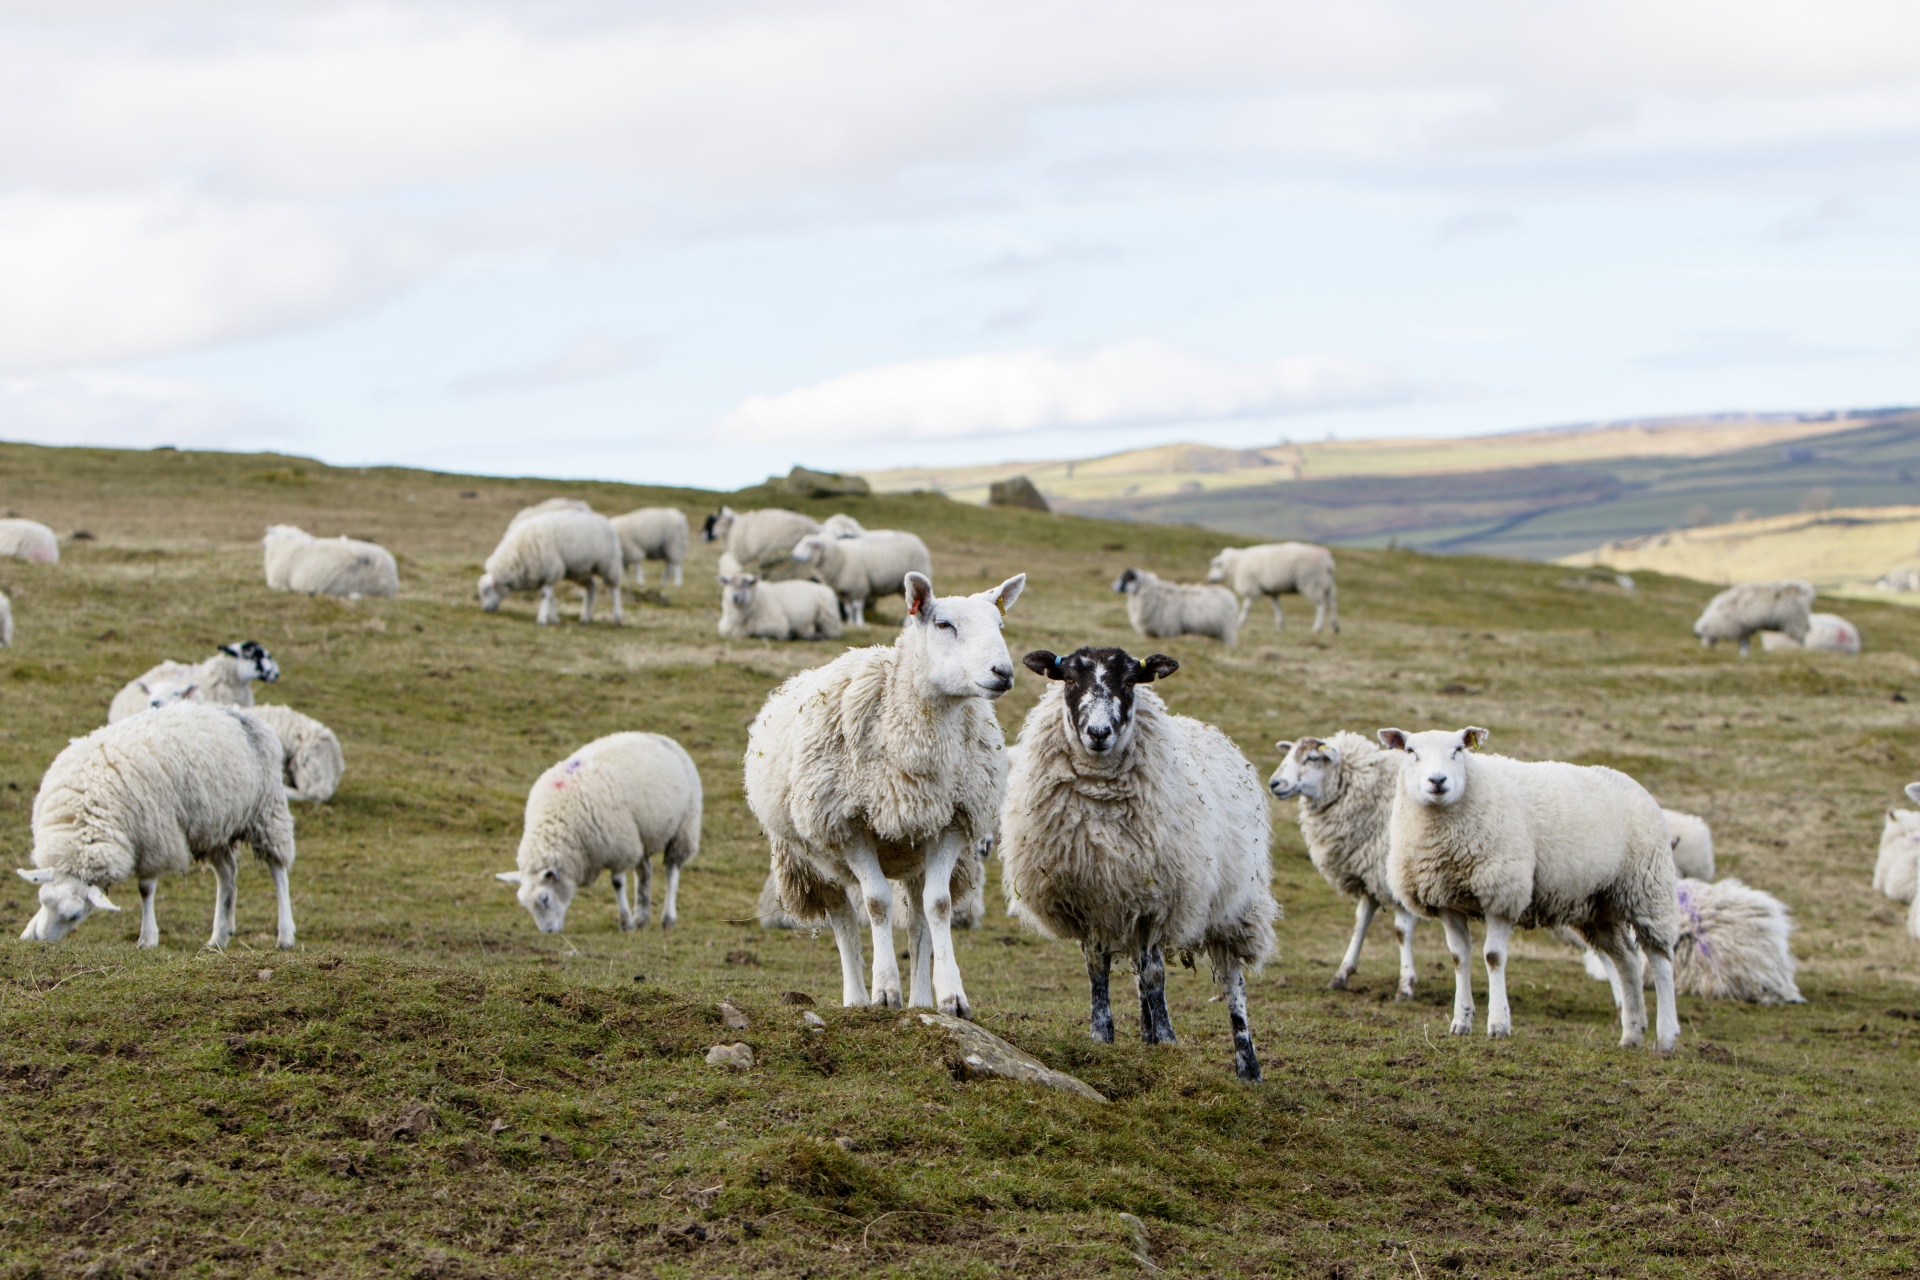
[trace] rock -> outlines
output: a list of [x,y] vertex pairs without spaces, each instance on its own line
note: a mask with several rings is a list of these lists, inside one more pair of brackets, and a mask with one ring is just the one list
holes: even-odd
[[990,482],[988,506],[1010,506],[1045,511],[1051,510],[1045,499],[1028,477],[1022,475],[1003,481]]
[[1037,1084],[1077,1094],[1088,1099],[1105,1102],[1105,1097],[1076,1077],[1053,1070],[1022,1050],[975,1023],[943,1014],[921,1011],[913,1015],[924,1025],[946,1033],[961,1050],[961,1066],[968,1079],[1001,1078]]
[[796,464],[782,483],[788,493],[802,497],[869,496],[871,492],[869,483],[862,477],[817,471]]
[[731,1030],[742,1031],[749,1029],[750,1024],[746,1017],[739,1009],[728,1002],[721,1002],[717,1007],[723,1023]]
[[810,1010],[805,1010],[802,1016],[802,1022],[810,1032],[823,1032],[827,1025],[824,1019],[816,1013]]
[[267,981],[271,980],[274,974],[274,970],[270,968],[263,968],[257,971],[256,976],[257,980],[262,981]]
[[708,1065],[726,1067],[741,1070],[751,1069],[754,1064],[754,1056],[750,1047],[743,1042],[717,1044],[710,1048],[706,1055],[705,1060]]

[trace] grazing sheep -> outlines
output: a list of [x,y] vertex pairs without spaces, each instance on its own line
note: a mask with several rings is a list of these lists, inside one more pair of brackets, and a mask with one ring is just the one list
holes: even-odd
[[1814,589],[1804,581],[1745,582],[1721,592],[1711,600],[1692,628],[1704,646],[1710,647],[1721,640],[1737,641],[1741,657],[1749,656],[1751,635],[1761,631],[1779,631],[1797,643],[1805,639],[1809,625],[1809,615],[1814,596]]
[[1400,757],[1357,734],[1342,732],[1325,741],[1312,737],[1276,744],[1284,758],[1269,781],[1269,790],[1279,799],[1299,798],[1298,821],[1313,865],[1336,891],[1356,901],[1355,924],[1350,943],[1328,987],[1345,990],[1357,966],[1365,937],[1376,910],[1391,906],[1400,954],[1400,973],[1396,999],[1412,998],[1418,974],[1413,951],[1413,932],[1419,917],[1394,898],[1387,874],[1391,812],[1399,783]]
[[519,510],[510,521],[508,527],[511,528],[531,518],[557,512],[576,512],[593,514],[594,510],[589,502],[576,498],[557,497],[547,499]]
[[287,875],[295,857],[294,831],[282,778],[282,750],[271,729],[236,708],[182,703],[104,727],[72,743],[56,757],[44,777],[32,809],[33,869],[17,873],[39,886],[40,908],[20,937],[50,943],[66,935],[95,909],[117,911],[104,889],[129,878],[139,881],[143,915],[137,944],[145,949],[159,945],[153,893],[163,872],[187,873],[195,861],[210,861],[218,881],[210,947],[225,947],[235,927],[237,842],[246,841],[272,874],[278,905],[278,946],[291,949],[296,938]]
[[292,525],[274,525],[267,528],[263,541],[266,583],[269,588],[310,595],[321,594],[346,597],[394,597],[398,591],[397,565],[392,554],[375,543],[345,538],[319,539]]
[[805,515],[785,509],[769,508],[738,513],[725,506],[705,520],[702,536],[704,541],[722,543],[724,553],[732,557],[734,564],[765,579],[782,579],[797,576],[791,552],[802,538],[821,530],[820,524]]
[[1876,581],[1875,586],[1877,590],[1897,592],[1920,592],[1920,567],[1903,566],[1891,570]]
[[1704,881],[1712,881],[1716,870],[1711,829],[1704,820],[1694,815],[1663,808],[1662,812],[1668,826],[1673,861],[1677,876]]
[[[1674,978],[1676,993],[1770,1005],[1807,1003],[1797,987],[1789,939],[1794,927],[1788,909],[1776,897],[1731,878],[1714,883],[1683,877],[1676,882],[1676,899],[1681,919],[1674,960]],[[1613,982],[1617,979],[1600,956],[1589,950],[1585,958],[1586,971],[1596,980]]]
[[1024,722],[1001,825],[1002,876],[1024,919],[1047,936],[1080,942],[1090,978],[1093,1038],[1111,1043],[1114,1031],[1108,995],[1111,960],[1115,950],[1135,961],[1144,1041],[1175,1042],[1164,991],[1165,951],[1204,951],[1225,999],[1233,1034],[1237,1076],[1256,1083],[1262,1075],[1246,1009],[1245,971],[1271,956],[1277,907],[1270,890],[1270,816],[1256,773],[1225,734],[1211,725],[1169,713],[1155,691],[1140,687],[1179,669],[1174,659],[1157,654],[1140,661],[1119,648],[1084,647],[1063,658],[1042,649],[1025,655],[1025,665],[1051,682]]
[[809,640],[841,638],[842,632],[837,598],[831,589],[816,582],[795,580],[764,583],[753,573],[721,576],[722,597],[718,633],[724,638],[734,639]]
[[13,621],[10,601],[5,592],[0,591],[0,647],[10,647],[13,640]]
[[1317,634],[1329,621],[1335,635],[1340,631],[1333,557],[1327,549],[1312,544],[1291,542],[1224,549],[1210,563],[1208,583],[1224,583],[1240,600],[1239,622],[1243,626],[1255,596],[1269,596],[1276,630],[1283,628],[1280,594],[1298,593],[1317,607],[1312,631]]
[[821,525],[820,531],[827,536],[835,538],[853,538],[865,535],[868,531],[853,517],[844,513],[837,513],[828,517]]
[[[1873,881],[1873,888],[1895,902],[1914,905],[1906,925],[1911,935],[1920,939],[1920,855],[1920,812],[1889,809],[1886,815]],[[1920,782],[1906,786],[1907,797],[1920,804]]]
[[507,595],[518,590],[538,590],[541,596],[535,623],[543,625],[559,621],[552,588],[562,580],[575,582],[586,588],[581,622],[591,623],[597,579],[611,588],[614,625],[622,623],[621,591],[623,564],[619,537],[610,520],[590,511],[558,509],[515,519],[486,563],[478,588],[485,612],[496,612]]
[[344,757],[338,738],[326,725],[287,706],[275,704],[261,704],[246,711],[269,727],[280,742],[283,754],[283,775],[290,801],[323,803],[335,794],[344,771]]
[[[560,933],[573,896],[604,869],[609,870],[622,931],[646,926],[651,914],[651,855],[660,853],[667,880],[660,922],[664,930],[677,921],[677,891],[682,868],[699,853],[704,791],[697,769],[685,750],[671,738],[652,733],[622,732],[589,743],[543,773],[530,791],[515,871],[495,873],[498,880],[518,885],[518,897],[542,933]],[[637,871],[637,908],[628,907],[627,878]]]
[[1022,574],[978,595],[935,598],[930,578],[915,572],[907,580],[908,616],[895,645],[849,650],[834,661],[791,678],[770,696],[749,730],[744,783],[749,806],[767,834],[781,907],[799,921],[830,920],[841,960],[843,1005],[867,1005],[856,903],[863,907],[873,935],[872,1004],[899,1006],[902,998],[892,939],[893,894],[888,879],[903,883],[915,908],[910,930],[911,1002],[964,1018],[970,1011],[951,941],[952,902],[969,896],[979,863],[970,851],[993,831],[1005,786],[1005,741],[989,703],[1013,687],[1013,670],[1002,635],[1003,617],[1025,587]]
[[881,596],[903,594],[906,573],[932,574],[930,555],[924,542],[914,534],[892,530],[876,530],[856,536],[829,536],[824,530],[801,539],[791,553],[795,562],[812,565],[839,599],[846,621],[853,626],[865,626],[864,610],[869,600]]
[[1672,966],[1678,922],[1669,832],[1656,802],[1636,781],[1608,767],[1521,761],[1472,751],[1488,738],[1486,729],[1408,733],[1389,728],[1378,731],[1382,746],[1405,753],[1392,817],[1389,879],[1395,898],[1424,915],[1440,917],[1457,967],[1453,1034],[1472,1034],[1473,1016],[1468,919],[1477,915],[1486,921],[1485,961],[1489,984],[1488,1035],[1502,1038],[1513,1033],[1505,981],[1512,928],[1567,926],[1610,960],[1620,976],[1622,1046],[1641,1044],[1646,1026],[1640,955],[1649,955],[1657,998],[1656,1043],[1661,1052],[1674,1049],[1679,1033]]
[[1856,656],[1861,651],[1862,643],[1859,629],[1846,619],[1832,613],[1811,613],[1808,619],[1808,625],[1804,640],[1797,642],[1783,633],[1770,630],[1761,632],[1760,636],[1764,651],[1771,652],[1802,648]]
[[262,645],[252,640],[221,646],[215,655],[196,665],[169,661],[157,665],[118,691],[109,708],[109,725],[170,701],[181,700],[202,703],[248,707],[253,705],[252,681],[277,682],[281,669]]
[[58,539],[51,528],[36,521],[18,518],[2,518],[0,522],[0,558],[17,558],[37,563],[53,564],[59,561]]
[[1140,635],[1150,638],[1167,638],[1187,634],[1211,635],[1230,648],[1236,643],[1241,614],[1238,599],[1225,587],[1195,584],[1179,584],[1166,581],[1147,571],[1128,568],[1114,581],[1113,591],[1126,593],[1129,622]]
[[669,507],[639,508],[611,520],[620,539],[624,565],[631,570],[635,584],[643,584],[645,580],[644,560],[663,560],[662,583],[678,586],[683,583],[683,568],[689,541],[689,524],[684,511]]

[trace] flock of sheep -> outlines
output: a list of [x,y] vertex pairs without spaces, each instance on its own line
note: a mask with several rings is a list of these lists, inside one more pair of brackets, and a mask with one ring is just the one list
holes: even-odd
[[[951,934],[982,917],[983,856],[997,848],[1010,912],[1046,936],[1079,943],[1088,968],[1093,1036],[1111,1042],[1110,971],[1115,954],[1134,969],[1144,1040],[1175,1040],[1164,989],[1167,957],[1206,957],[1227,1008],[1238,1076],[1256,1082],[1261,1072],[1246,1005],[1246,975],[1274,951],[1269,795],[1293,800],[1313,866],[1356,906],[1354,933],[1330,985],[1348,985],[1374,914],[1391,909],[1399,942],[1399,997],[1415,993],[1412,935],[1419,918],[1439,918],[1455,963],[1454,1033],[1474,1030],[1468,922],[1483,921],[1489,1036],[1512,1034],[1505,969],[1514,928],[1543,928],[1586,948],[1589,971],[1611,983],[1626,1046],[1641,1043],[1648,1023],[1643,984],[1655,988],[1654,1044],[1669,1051],[1679,1035],[1675,993],[1773,1003],[1799,1002],[1785,906],[1736,880],[1714,881],[1711,834],[1699,818],[1664,810],[1634,779],[1606,767],[1515,760],[1483,751],[1486,729],[1342,733],[1278,743],[1282,759],[1267,783],[1219,728],[1171,713],[1154,688],[1179,670],[1174,658],[1096,646],[1022,658],[1048,684],[1010,747],[989,704],[1015,685],[1003,618],[1024,593],[1024,573],[975,595],[936,596],[927,547],[917,535],[785,511],[720,509],[701,532],[722,547],[720,634],[797,640],[838,637],[880,595],[901,594],[906,616],[893,644],[848,650],[773,690],[750,728],[744,762],[747,803],[770,843],[763,917],[830,925],[841,959],[843,1004],[925,1005],[962,1018],[971,1012]],[[51,943],[110,902],[108,886],[134,879],[144,901],[139,946],[158,945],[153,896],[158,876],[210,862],[218,883],[211,946],[224,946],[233,930],[237,842],[245,841],[275,879],[280,946],[296,937],[287,880],[295,851],[289,802],[325,801],[339,784],[345,759],[331,730],[289,707],[254,706],[252,686],[280,676],[270,653],[247,640],[194,664],[161,662],[114,698],[106,726],[72,742],[49,766],[33,808],[33,869],[41,904],[22,937]],[[532,784],[515,871],[500,873],[543,932],[560,932],[576,893],[607,870],[623,930],[649,923],[653,855],[666,870],[661,926],[675,923],[679,872],[699,851],[704,790],[691,757],[670,737],[620,732],[577,749]],[[608,519],[575,499],[555,499],[519,512],[486,562],[478,593],[488,613],[516,590],[539,593],[538,623],[557,621],[554,587],[569,580],[586,588],[585,622],[603,585],[620,620],[622,580],[652,558],[681,583],[690,527],[679,509],[651,508]],[[1255,598],[1297,594],[1316,605],[1314,630],[1339,629],[1333,558],[1324,548],[1292,543],[1223,550],[1204,584],[1176,583],[1130,568],[1113,584],[1141,636],[1209,635],[1231,646]],[[268,586],[313,594],[395,595],[396,561],[377,545],[274,525],[263,542]],[[1717,595],[1693,628],[1704,644],[1762,634],[1857,653],[1852,624],[1811,614],[1812,588],[1790,582],[1744,584]],[[1874,886],[1909,903],[1920,886],[1920,812],[1889,813]],[[57,561],[52,531],[28,521],[0,521],[0,553]],[[891,939],[897,923],[910,934],[905,990]],[[0,595],[0,639],[11,638],[7,601]]]

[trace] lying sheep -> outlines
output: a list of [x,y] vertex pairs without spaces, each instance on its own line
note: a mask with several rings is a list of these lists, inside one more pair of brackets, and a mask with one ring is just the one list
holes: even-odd
[[[1673,963],[1676,993],[1770,1005],[1807,1003],[1795,984],[1795,962],[1788,942],[1794,926],[1787,908],[1775,897],[1732,878],[1713,883],[1683,877],[1675,883],[1681,924]],[[1586,970],[1595,980],[1617,982],[1617,977],[1597,954],[1587,951]]]
[[1570,927],[1612,963],[1621,980],[1622,1045],[1641,1044],[1646,1025],[1640,955],[1649,956],[1657,999],[1656,1043],[1661,1052],[1675,1048],[1679,1032],[1671,964],[1679,926],[1669,832],[1658,805],[1636,781],[1608,767],[1521,761],[1473,751],[1487,739],[1487,730],[1470,727],[1460,731],[1379,731],[1381,744],[1404,755],[1391,823],[1389,878],[1395,898],[1422,914],[1441,918],[1457,969],[1453,1034],[1472,1034],[1473,1017],[1468,919],[1476,915],[1486,920],[1485,960],[1489,985],[1488,1035],[1503,1038],[1513,1032],[1505,982],[1512,928]]
[[1296,592],[1315,605],[1314,634],[1330,621],[1334,634],[1339,632],[1333,556],[1327,549],[1300,541],[1223,549],[1210,563],[1208,583],[1223,583],[1240,599],[1239,622],[1244,625],[1254,597],[1264,595],[1270,599],[1276,631],[1284,627],[1279,595]]
[[[1891,809],[1887,811],[1873,882],[1873,888],[1895,902],[1915,905],[1909,915],[1907,927],[1912,936],[1920,938],[1920,857],[1920,811]],[[1920,782],[1906,786],[1907,797],[1920,804]]]
[[290,801],[323,803],[335,794],[344,771],[344,757],[338,738],[328,727],[317,720],[284,705],[262,704],[247,709],[247,713],[269,726],[282,747],[284,780]]
[[836,593],[845,619],[850,625],[865,626],[864,611],[868,601],[877,597],[903,594],[906,573],[932,574],[930,555],[924,542],[914,534],[893,530],[878,530],[854,536],[829,536],[825,531],[802,538],[791,553],[794,561],[815,567],[822,581]]
[[[651,910],[651,857],[658,852],[667,877],[660,927],[672,929],[677,919],[677,891],[682,868],[699,853],[704,793],[698,771],[685,750],[671,738],[652,733],[622,732],[591,742],[540,775],[529,794],[515,871],[495,873],[498,880],[518,886],[518,897],[542,933],[560,933],[573,897],[605,868],[610,874],[622,931],[646,926]],[[637,907],[629,908],[626,890],[628,877],[637,872]]]
[[644,562],[649,559],[663,560],[662,583],[678,586],[683,583],[683,568],[689,541],[689,524],[684,511],[669,507],[639,508],[611,519],[620,540],[624,565],[631,570],[636,585],[645,582]]
[[1299,797],[1298,821],[1313,865],[1336,891],[1356,901],[1355,924],[1350,943],[1328,987],[1344,990],[1357,967],[1365,937],[1375,912],[1384,906],[1393,908],[1395,933],[1400,949],[1400,973],[1396,999],[1410,999],[1415,991],[1417,976],[1412,937],[1418,916],[1394,898],[1387,874],[1390,822],[1400,771],[1400,757],[1357,734],[1342,732],[1325,741],[1312,737],[1276,744],[1284,758],[1269,781],[1269,790],[1280,800]]
[[853,517],[844,513],[837,513],[830,516],[821,524],[820,532],[832,538],[853,538],[865,535],[868,531]]
[[263,541],[266,583],[269,588],[310,595],[321,594],[346,597],[394,597],[398,590],[397,565],[392,554],[375,543],[345,538],[319,539],[292,525],[274,525],[267,528]]
[[597,579],[611,588],[614,625],[622,623],[621,591],[623,563],[619,537],[610,520],[591,511],[568,508],[517,516],[487,560],[477,588],[486,613],[497,612],[505,597],[515,591],[537,589],[541,595],[535,623],[545,625],[559,621],[553,588],[560,581],[572,581],[586,588],[581,622],[591,623]]
[[1175,1042],[1164,993],[1165,951],[1203,951],[1225,998],[1234,1040],[1236,1074],[1252,1083],[1262,1076],[1246,1008],[1245,971],[1270,957],[1277,906],[1270,892],[1269,813],[1256,773],[1225,734],[1209,724],[1169,714],[1156,692],[1140,687],[1173,674],[1179,664],[1158,653],[1140,661],[1118,648],[1084,647],[1063,658],[1044,650],[1028,653],[1024,664],[1051,681],[1023,725],[1001,825],[1003,880],[1025,919],[1047,936],[1080,942],[1091,982],[1091,1034],[1105,1043],[1114,1039],[1108,982],[1113,951],[1134,959],[1146,1043]]
[[1712,834],[1709,825],[1698,816],[1663,808],[1662,813],[1667,823],[1673,863],[1679,877],[1711,882],[1716,872]]
[[73,741],[50,765],[32,807],[33,867],[18,874],[39,886],[40,907],[20,937],[50,943],[72,931],[94,910],[118,911],[104,890],[131,877],[139,882],[143,911],[138,946],[151,949],[159,944],[153,897],[161,874],[188,872],[198,860],[212,864],[217,882],[213,927],[208,946],[225,947],[235,927],[237,843],[244,840],[272,873],[278,905],[278,946],[291,949],[296,939],[287,874],[295,858],[294,830],[282,781],[282,750],[271,729],[236,708],[182,703],[113,724]]
[[1760,632],[1763,650],[1771,652],[1802,648],[1810,650],[1856,655],[1861,652],[1862,642],[1858,628],[1846,619],[1832,613],[1811,613],[1808,619],[1808,625],[1804,640],[1797,642],[1781,632],[1769,630]]
[[10,601],[5,592],[0,591],[0,647],[10,647],[13,641],[13,621]]
[[1171,583],[1143,570],[1128,568],[1114,581],[1113,591],[1126,593],[1129,622],[1139,634],[1151,638],[1167,638],[1185,634],[1211,635],[1230,648],[1236,643],[1241,614],[1239,603],[1231,591],[1219,586]]
[[772,508],[737,513],[724,506],[705,520],[702,536],[704,541],[721,543],[724,552],[740,570],[757,574],[764,579],[782,579],[797,576],[791,552],[801,539],[821,530],[820,524],[809,517],[789,510]]
[[1692,628],[1704,646],[1710,647],[1721,640],[1737,641],[1741,657],[1749,656],[1751,635],[1761,631],[1779,631],[1797,643],[1805,639],[1810,623],[1809,613],[1814,597],[1814,589],[1804,581],[1745,582],[1721,592],[1711,600]]
[[157,665],[121,689],[112,700],[108,715],[109,724],[140,714],[156,704],[174,700],[245,707],[253,706],[252,682],[256,680],[272,683],[278,680],[281,671],[266,649],[255,640],[223,645],[213,656],[196,665],[169,661]]
[[36,563],[55,564],[59,559],[58,539],[53,530],[44,524],[32,520],[19,518],[0,518],[0,558],[17,558]]
[[728,639],[812,640],[841,638],[842,632],[837,598],[831,589],[813,581],[763,582],[754,574],[721,576],[722,597],[718,633]]

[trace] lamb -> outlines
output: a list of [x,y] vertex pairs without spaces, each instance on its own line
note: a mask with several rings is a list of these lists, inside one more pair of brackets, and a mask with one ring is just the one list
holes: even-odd
[[1860,653],[1862,646],[1860,632],[1855,625],[1838,615],[1827,613],[1811,613],[1808,618],[1808,625],[1804,640],[1797,642],[1781,632],[1769,630],[1760,632],[1763,650],[1771,652],[1800,648],[1851,655]]
[[109,725],[146,711],[155,704],[156,695],[166,702],[173,691],[186,701],[245,707],[253,706],[252,681],[277,682],[281,671],[267,650],[257,642],[249,640],[221,646],[216,654],[196,665],[172,661],[162,662],[128,684],[113,698],[108,715]]
[[1412,998],[1418,977],[1413,950],[1413,932],[1419,917],[1394,898],[1387,874],[1391,811],[1399,783],[1400,759],[1358,734],[1342,732],[1325,741],[1312,737],[1276,744],[1284,758],[1269,781],[1269,790],[1280,800],[1299,797],[1298,821],[1313,865],[1336,891],[1356,901],[1355,926],[1348,948],[1328,987],[1345,990],[1357,966],[1365,937],[1376,910],[1390,905],[1400,952],[1400,973],[1396,999]]
[[1392,816],[1388,870],[1393,896],[1421,914],[1441,918],[1455,963],[1454,1034],[1472,1034],[1473,1024],[1468,918],[1486,919],[1485,961],[1489,985],[1489,1036],[1512,1035],[1505,972],[1512,928],[1569,926],[1618,970],[1623,1047],[1641,1044],[1646,1026],[1640,954],[1649,956],[1657,998],[1656,1045],[1662,1052],[1674,1049],[1679,1035],[1672,962],[1679,926],[1669,834],[1658,805],[1636,781],[1610,768],[1553,762],[1524,762],[1473,751],[1488,738],[1486,729],[1408,733],[1390,728],[1378,731],[1382,746],[1405,753]]
[[345,538],[319,539],[292,525],[274,525],[267,528],[263,541],[266,583],[269,588],[311,595],[321,594],[346,597],[392,597],[398,594],[397,565],[392,554],[375,543]]
[[757,638],[776,640],[839,639],[842,633],[838,602],[832,589],[811,581],[762,582],[754,573],[721,576],[722,596],[718,633],[725,639]]
[[914,534],[892,530],[878,530],[855,536],[830,536],[824,531],[802,538],[791,553],[795,562],[814,566],[839,599],[846,620],[850,625],[865,626],[865,605],[872,598],[903,593],[906,573],[932,574],[930,554],[924,542]]
[[538,589],[541,597],[535,623],[545,625],[559,621],[552,587],[562,580],[575,582],[586,588],[581,622],[591,623],[597,578],[612,590],[614,625],[622,623],[621,591],[623,563],[619,537],[610,520],[588,510],[558,509],[516,518],[486,562],[477,588],[486,613],[497,612],[504,598],[513,591]]
[[[498,880],[518,885],[518,897],[542,933],[561,933],[571,900],[605,868],[610,873],[621,930],[628,931],[647,925],[651,908],[652,854],[659,853],[667,876],[660,927],[672,928],[677,920],[677,892],[682,868],[699,853],[704,793],[698,771],[685,750],[671,738],[651,733],[621,732],[593,741],[542,773],[529,794],[515,871],[495,873]],[[628,877],[637,871],[637,907],[629,908],[626,889]]]
[[1329,621],[1335,635],[1339,630],[1333,556],[1327,549],[1307,543],[1289,542],[1223,549],[1211,562],[1207,582],[1224,584],[1240,599],[1239,622],[1244,625],[1254,597],[1264,595],[1270,598],[1276,631],[1283,628],[1280,594],[1298,593],[1317,607],[1312,631],[1317,634]]
[[268,726],[281,744],[283,756],[283,776],[290,801],[323,803],[335,794],[344,771],[344,756],[337,736],[324,724],[287,706],[276,704],[263,704],[248,709],[247,713]]
[[800,921],[830,920],[841,960],[843,1005],[868,1005],[855,904],[863,906],[874,940],[872,1004],[900,1006],[901,982],[892,946],[892,880],[902,881],[915,908],[910,928],[911,1002],[964,1018],[971,1012],[951,943],[952,901],[969,897],[979,861],[968,852],[994,830],[1007,777],[1004,739],[989,703],[1013,688],[1013,670],[1002,635],[1003,617],[1025,588],[1024,573],[976,595],[936,598],[930,577],[915,572],[907,578],[908,616],[894,645],[850,650],[823,666],[794,676],[771,695],[750,728],[744,769],[747,803],[768,836],[781,907]]
[[1128,568],[1114,581],[1113,591],[1126,593],[1129,622],[1140,635],[1151,638],[1168,638],[1188,633],[1217,637],[1227,648],[1235,645],[1242,612],[1233,593],[1224,587],[1194,584],[1179,584],[1166,581],[1147,571]]
[[611,519],[620,540],[624,564],[631,569],[635,584],[643,584],[645,580],[644,561],[650,559],[663,560],[662,583],[677,586],[683,583],[683,568],[689,542],[689,525],[685,513],[674,507],[639,508]]
[[722,543],[724,553],[740,568],[766,578],[782,578],[796,576],[791,551],[801,539],[821,530],[820,524],[809,517],[790,510],[770,508],[737,513],[724,506],[705,520],[702,536],[704,541]]
[[[1907,922],[1908,932],[1920,939],[1920,853],[1920,811],[1891,809],[1887,811],[1873,882],[1873,888],[1895,902],[1914,905]],[[1906,786],[1907,797],[1920,804],[1920,782]]]
[[1715,862],[1711,829],[1705,821],[1697,816],[1669,809],[1662,809],[1670,837],[1671,856],[1678,876],[1701,881],[1710,881],[1714,878]]
[[55,564],[59,559],[58,539],[53,530],[44,524],[32,520],[19,518],[0,518],[0,558],[17,558],[36,563]]
[[13,621],[10,601],[4,591],[0,591],[0,648],[12,646],[13,638]]
[[[1788,942],[1794,926],[1787,908],[1776,897],[1731,878],[1713,883],[1683,876],[1676,883],[1676,898],[1681,920],[1674,960],[1674,980],[1676,993],[1770,1005],[1806,1003],[1795,982],[1795,962]],[[1586,972],[1599,981],[1617,980],[1601,958],[1589,950],[1586,957]]]
[[853,516],[843,513],[837,513],[828,517],[821,525],[820,531],[827,536],[835,538],[855,538],[863,536],[868,532]]
[[1163,654],[1137,660],[1121,649],[1089,646],[1063,658],[1043,649],[1025,655],[1025,665],[1051,682],[1024,722],[1001,825],[1002,878],[1025,920],[1047,936],[1080,942],[1091,986],[1091,1034],[1104,1043],[1114,1039],[1108,980],[1115,949],[1135,961],[1144,1041],[1175,1043],[1164,988],[1166,951],[1204,951],[1225,999],[1234,1041],[1236,1074],[1255,1083],[1262,1075],[1246,1009],[1245,970],[1269,959],[1278,907],[1270,892],[1270,816],[1255,770],[1223,732],[1197,720],[1171,715],[1156,692],[1140,687],[1175,673],[1179,664]]
[[296,939],[287,874],[295,858],[294,829],[281,776],[282,748],[269,728],[236,708],[182,703],[104,727],[72,743],[56,757],[44,777],[32,810],[33,869],[17,873],[39,887],[40,907],[21,934],[22,940],[56,942],[96,910],[118,911],[104,890],[130,877],[138,881],[143,903],[138,946],[153,949],[159,942],[154,895],[161,874],[188,872],[196,861],[210,861],[218,881],[210,947],[224,948],[235,928],[237,843],[245,840],[272,874],[278,905],[278,946],[291,949]]
[[1694,625],[1693,631],[1708,648],[1721,640],[1737,641],[1741,657],[1749,657],[1751,636],[1758,631],[1779,631],[1797,643],[1805,639],[1810,623],[1809,614],[1815,590],[1806,582],[1787,580],[1783,581],[1742,583],[1715,595]]

